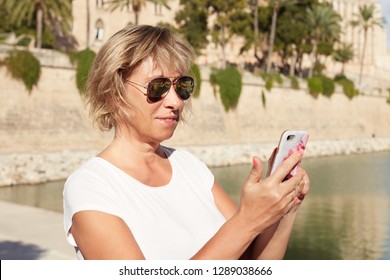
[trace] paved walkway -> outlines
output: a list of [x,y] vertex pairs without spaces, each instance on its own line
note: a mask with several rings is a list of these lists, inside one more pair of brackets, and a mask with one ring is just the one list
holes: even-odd
[[76,259],[76,255],[72,247],[66,242],[63,227],[63,221],[62,214],[37,208],[0,201],[0,260],[72,260]]

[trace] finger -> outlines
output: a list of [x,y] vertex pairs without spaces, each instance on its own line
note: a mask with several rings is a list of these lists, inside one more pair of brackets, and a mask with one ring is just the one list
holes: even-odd
[[300,187],[301,189],[296,198],[296,200],[295,204],[299,204],[302,203],[302,202],[307,194],[308,194],[310,186],[310,181],[308,176],[306,172],[305,173],[303,169],[304,175],[302,181],[300,184]]
[[260,181],[262,176],[262,165],[261,160],[257,157],[253,157],[253,163],[252,168],[245,182],[245,185],[252,185]]
[[283,214],[287,214],[292,208],[295,204],[296,198],[293,192],[289,193],[285,198],[285,205],[286,205],[283,210]]
[[283,195],[285,196],[290,193],[294,191],[295,191],[296,194],[300,193],[302,191],[304,183],[304,180],[303,180],[305,172],[302,170],[300,170],[296,175],[285,181],[279,185],[281,189]]
[[302,152],[298,151],[296,152],[295,152],[285,160],[282,163],[275,171],[271,177],[278,181],[278,182],[282,182],[293,169],[301,160],[303,155]]
[[309,177],[305,171],[304,179],[303,177],[304,183],[304,187],[302,191],[303,196],[304,195],[307,195],[309,193],[310,187],[310,181]]
[[308,175],[304,169],[300,168],[299,167],[299,172],[301,169],[303,173],[304,171],[304,175],[301,183],[303,187],[302,186],[301,194],[305,195],[308,194],[310,187],[310,180],[308,176]]

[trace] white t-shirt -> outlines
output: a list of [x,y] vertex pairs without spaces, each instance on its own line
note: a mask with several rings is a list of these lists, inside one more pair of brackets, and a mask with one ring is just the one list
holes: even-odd
[[[96,210],[119,216],[129,226],[146,259],[189,259],[218,231],[226,220],[216,207],[211,190],[214,180],[214,176],[204,163],[194,156],[187,152],[170,149],[163,147],[172,167],[172,176],[170,181],[166,186],[152,187],[143,184],[102,158],[96,157],[89,160],[78,169],[67,179],[64,189],[64,224],[67,241],[77,249],[77,245],[70,231],[73,214],[83,210]],[[77,256],[82,257],[79,251]],[[114,232],[111,238],[115,238]]]

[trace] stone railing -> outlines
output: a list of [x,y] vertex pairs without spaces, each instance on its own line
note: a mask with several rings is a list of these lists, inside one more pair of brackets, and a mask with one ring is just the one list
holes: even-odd
[[[23,184],[32,184],[65,179],[79,166],[87,160],[97,154],[98,150],[74,151],[65,150],[67,151],[51,152],[7,154],[0,155],[0,186]],[[178,149],[186,150],[197,156],[206,163],[209,167],[224,166],[242,164],[250,164],[253,156],[257,154],[265,163],[275,147],[276,143],[261,143],[257,144],[224,145],[202,146],[188,146],[178,147]],[[390,138],[371,138],[369,139],[325,141],[312,141],[308,143],[305,153],[305,158],[338,155],[346,155],[386,151],[390,151]]]

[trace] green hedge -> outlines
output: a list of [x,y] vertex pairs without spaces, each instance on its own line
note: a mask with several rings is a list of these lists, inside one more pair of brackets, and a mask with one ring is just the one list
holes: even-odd
[[335,91],[335,84],[333,80],[327,77],[322,75],[320,78],[322,83],[323,89],[322,94],[328,97],[330,97]]
[[308,79],[308,86],[310,94],[316,97],[320,94],[322,94],[325,96],[330,97],[335,91],[335,82],[331,79],[323,75],[319,75],[321,76],[315,76],[311,78]]
[[271,91],[274,85],[274,82],[277,82],[277,84],[281,85],[283,84],[283,80],[280,74],[276,73],[263,73],[259,76],[265,81],[265,88],[269,91]]
[[30,52],[26,50],[13,50],[8,52],[8,56],[4,59],[3,63],[6,67],[8,71],[14,79],[21,80],[24,84],[29,93],[31,93],[33,86],[37,86],[41,73],[41,68],[40,61]]
[[193,92],[192,96],[197,97],[200,95],[201,81],[201,74],[199,66],[197,64],[193,64],[191,68],[191,71],[195,77],[196,86],[195,89],[194,94]]
[[212,70],[210,77],[210,81],[214,87],[214,91],[216,88],[218,86],[221,97],[222,102],[224,107],[226,111],[236,108],[242,88],[242,79],[241,74],[236,67],[230,66],[224,69],[215,70],[217,69]]
[[309,92],[312,96],[316,97],[321,93],[323,92],[323,86],[322,81],[320,77],[315,76],[313,77],[308,79],[308,82],[307,80]]
[[264,110],[266,107],[266,96],[263,90],[261,91],[262,103]]
[[298,81],[297,77],[294,76],[290,78],[291,82],[291,88],[296,90],[300,89],[299,81]]
[[86,81],[88,77],[89,71],[91,67],[96,54],[95,52],[88,48],[87,49],[80,51],[76,53],[70,53],[69,55],[70,59],[73,64],[77,64],[76,73],[76,85],[80,93],[84,93]]
[[336,75],[334,79],[336,83],[340,84],[341,85],[343,89],[343,93],[350,99],[351,99],[356,96],[359,95],[359,90],[355,87],[354,82],[343,75]]
[[389,94],[389,95],[387,99],[387,102],[390,106],[390,88],[387,89],[387,90]]

